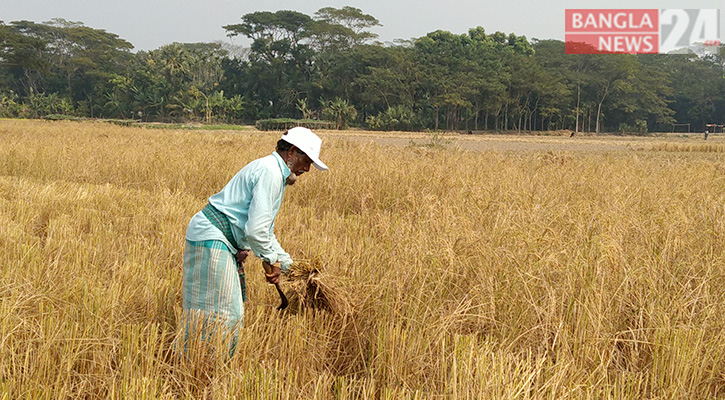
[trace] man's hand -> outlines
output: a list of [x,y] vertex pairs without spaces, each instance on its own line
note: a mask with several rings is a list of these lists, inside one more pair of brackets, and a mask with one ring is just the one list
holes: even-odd
[[249,254],[249,250],[239,250],[236,254],[236,259],[238,263],[243,264]]
[[281,271],[281,267],[279,263],[270,264],[263,260],[263,265],[265,272],[265,276],[268,283],[273,284],[278,284],[280,280]]
[[238,273],[240,275],[244,274],[244,262],[249,254],[249,250],[239,250],[236,254]]

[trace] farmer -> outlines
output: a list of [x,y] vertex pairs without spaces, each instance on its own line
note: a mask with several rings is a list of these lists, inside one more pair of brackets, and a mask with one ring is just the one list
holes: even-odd
[[251,162],[239,171],[221,191],[211,196],[207,205],[191,219],[186,234],[182,291],[184,312],[187,316],[191,313],[201,314],[205,321],[209,318],[224,322],[233,332],[232,339],[235,343],[242,324],[246,294],[245,278],[243,264],[250,251],[260,258],[269,273],[265,273],[267,283],[278,284],[281,271],[287,271],[292,263],[290,255],[282,249],[273,232],[275,218],[279,210],[286,185],[292,184],[313,165],[320,170],[328,170],[327,166],[319,159],[321,139],[309,129],[297,126],[285,132],[277,143],[276,151],[269,155]]

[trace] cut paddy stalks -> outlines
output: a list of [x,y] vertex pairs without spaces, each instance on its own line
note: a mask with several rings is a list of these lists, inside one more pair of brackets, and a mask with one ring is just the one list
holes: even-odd
[[351,314],[353,310],[352,303],[347,295],[334,281],[331,276],[326,274],[324,265],[321,260],[317,259],[295,261],[289,272],[284,275],[284,286],[289,302],[288,311],[294,313],[299,313],[306,309],[324,310],[336,314]]

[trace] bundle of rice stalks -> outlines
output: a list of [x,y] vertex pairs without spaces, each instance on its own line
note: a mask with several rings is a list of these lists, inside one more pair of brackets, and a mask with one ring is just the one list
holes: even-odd
[[312,309],[325,310],[335,314],[350,314],[353,310],[352,303],[344,291],[334,281],[331,276],[325,273],[323,263],[318,259],[310,260],[296,260],[288,273],[284,275],[284,288],[289,301],[288,311],[295,313],[301,312],[305,309]]

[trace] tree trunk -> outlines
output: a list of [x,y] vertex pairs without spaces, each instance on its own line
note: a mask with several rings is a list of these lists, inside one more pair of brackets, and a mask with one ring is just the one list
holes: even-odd
[[607,81],[607,82],[604,88],[604,92],[599,102],[596,117],[596,123],[595,125],[596,129],[595,133],[600,133],[600,124],[601,108],[603,103],[606,98],[608,93],[608,89],[611,83],[611,81]]
[[72,103],[73,99],[72,80],[72,73],[67,73],[69,74],[66,74],[67,81],[68,91],[69,98]]
[[579,126],[580,106],[581,87],[581,83],[577,83],[577,96],[576,115],[576,119],[575,132],[579,133]]
[[26,68],[23,68],[23,72],[26,79],[27,84],[26,85],[28,96],[40,92],[38,88],[37,80],[34,78],[31,70]]
[[600,121],[601,109],[603,100],[599,102],[596,115],[595,132],[596,134],[600,133]]
[[520,111],[519,113],[519,117],[518,121],[517,128],[518,133],[521,133],[522,124],[524,115],[524,113]]
[[591,109],[588,109],[587,112],[587,132],[591,132]]
[[206,99],[206,114],[205,112],[206,122],[209,123],[210,123],[211,117],[211,112],[209,104],[209,100],[207,96]]
[[531,112],[533,113],[530,114],[529,123],[529,131],[533,131],[535,129],[535,125],[536,113]]
[[445,118],[446,116],[445,125],[447,130],[451,129],[450,128],[450,122],[451,116],[450,118],[451,113],[450,106],[448,106],[447,108],[446,106]]
[[503,124],[504,122],[503,130],[506,131],[508,130],[508,102],[505,107],[504,114],[504,119]]

